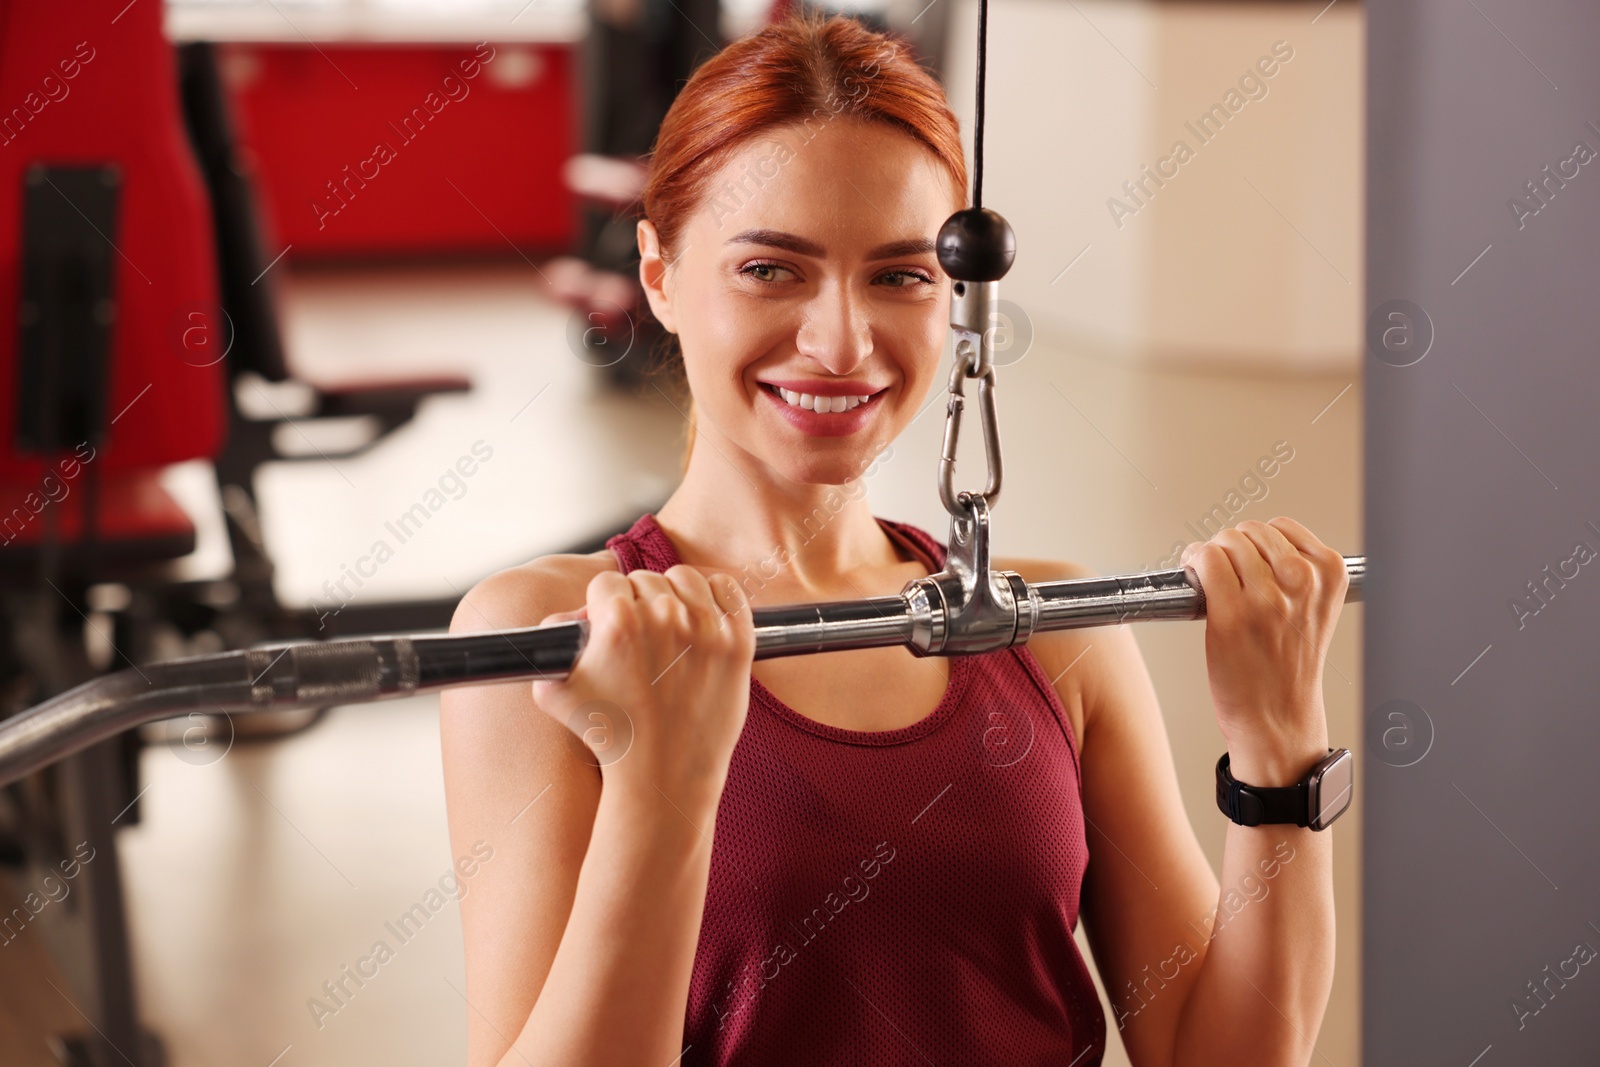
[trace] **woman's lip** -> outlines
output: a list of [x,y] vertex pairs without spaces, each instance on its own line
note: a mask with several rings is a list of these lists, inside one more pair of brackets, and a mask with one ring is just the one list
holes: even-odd
[[816,381],[812,382],[764,380],[757,384],[776,387],[792,392],[820,396],[873,396],[887,388],[886,386],[872,386],[867,383]]
[[878,397],[886,389],[872,395],[872,399],[844,412],[820,413],[791,405],[773,390],[769,383],[761,383],[765,387],[760,390],[779,410],[779,414],[802,432],[812,436],[833,437],[847,436],[860,430],[874,417],[876,410],[883,403]]

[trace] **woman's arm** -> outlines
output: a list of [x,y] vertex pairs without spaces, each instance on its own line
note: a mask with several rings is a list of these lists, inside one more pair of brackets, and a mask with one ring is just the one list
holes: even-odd
[[[1328,735],[1321,683],[1327,650],[1345,598],[1349,579],[1342,556],[1293,519],[1276,517],[1267,523],[1248,520],[1184,551],[1184,563],[1194,569],[1207,593],[1206,649],[1212,701],[1237,780],[1266,788],[1293,785],[1328,754]],[[1310,1058],[1332,986],[1335,938],[1331,835],[1291,825],[1228,826],[1217,927],[1178,1029],[1176,1064],[1228,1063],[1221,1050],[1253,1051],[1253,1062],[1305,1064]],[[1259,893],[1241,899],[1234,888],[1259,885]]]
[[[1181,797],[1169,742],[1154,688],[1130,625],[1036,634],[1028,642],[1079,728],[1080,772],[1089,861],[1080,896],[1080,912],[1117,1029],[1134,1067],[1172,1067],[1178,1022],[1206,951],[1204,920],[1218,905],[1218,882],[1196,838]],[[1029,582],[1093,576],[1079,565],[1040,563],[1016,568]],[[1249,1056],[1235,1061],[1235,1065],[1266,1063]]]
[[[480,840],[493,848],[493,860],[480,867],[461,902],[466,951],[470,1065],[506,1065],[670,1063],[680,1052],[688,985],[706,893],[716,801],[709,790],[688,789],[660,775],[666,793],[622,785],[602,790],[602,775],[587,747],[536,703],[526,682],[452,689],[442,695],[441,728],[451,842],[456,855],[465,854]],[[583,568],[550,559],[495,576],[471,590],[456,612],[452,633],[532,625],[576,616],[577,612],[549,613],[582,602]]]
[[[1085,926],[1124,1046],[1136,1067],[1305,1064],[1309,1059],[1331,986],[1333,955],[1331,843],[1327,835],[1292,826],[1228,827],[1219,887],[1184,810],[1159,702],[1131,628],[1120,626],[1036,635],[1030,642],[1069,710],[1080,705],[1083,797],[1091,859],[1081,895]],[[1208,660],[1219,715],[1230,714],[1234,771],[1239,780],[1266,786],[1291,783],[1326,753],[1326,726],[1321,714],[1320,665],[1332,619],[1322,628],[1300,623],[1316,654],[1267,647],[1261,636],[1243,637],[1242,623],[1269,614],[1282,625],[1289,616],[1240,584],[1229,554],[1196,566],[1208,594]],[[1233,706],[1231,676],[1252,672],[1298,693],[1300,706],[1246,709]],[[1077,566],[1036,564],[1029,581],[1088,576]],[[1252,643],[1271,663],[1227,662],[1229,648]],[[1252,569],[1248,572],[1266,595],[1283,591]],[[1243,554],[1239,531],[1227,531],[1232,550]],[[1225,579],[1252,601],[1226,595]],[[1325,587],[1318,602],[1324,609],[1336,591]],[[1251,729],[1288,722],[1295,730]],[[1321,563],[1332,582],[1332,559]],[[1229,552],[1215,541],[1207,552]],[[1239,769],[1240,756],[1256,779]]]

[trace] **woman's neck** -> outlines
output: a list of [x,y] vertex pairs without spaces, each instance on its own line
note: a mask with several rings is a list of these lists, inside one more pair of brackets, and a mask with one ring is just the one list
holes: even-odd
[[686,564],[760,578],[760,582],[798,595],[800,599],[871,595],[852,590],[860,583],[849,576],[892,571],[905,565],[901,554],[873,517],[861,475],[839,485],[797,483],[772,478],[771,472],[729,442],[714,447],[700,434],[681,484],[654,514]]

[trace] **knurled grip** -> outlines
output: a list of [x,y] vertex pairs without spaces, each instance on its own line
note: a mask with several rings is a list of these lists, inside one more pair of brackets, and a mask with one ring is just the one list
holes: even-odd
[[263,706],[291,705],[311,707],[363,702],[416,690],[418,682],[418,663],[411,641],[402,637],[371,641],[352,640],[326,644],[299,644],[285,648],[250,649],[247,658],[252,675],[251,700]]

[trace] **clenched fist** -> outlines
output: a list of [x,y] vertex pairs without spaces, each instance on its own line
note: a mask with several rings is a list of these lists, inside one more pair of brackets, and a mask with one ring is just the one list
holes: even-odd
[[1328,648],[1350,580],[1342,556],[1295,520],[1279,516],[1267,522],[1245,520],[1206,541],[1188,544],[1180,562],[1197,576],[1206,598],[1206,648],[1210,688],[1218,723],[1227,742],[1232,772],[1239,781],[1262,787],[1291,786],[1327,753],[1327,728],[1322,691],[1322,674]]

